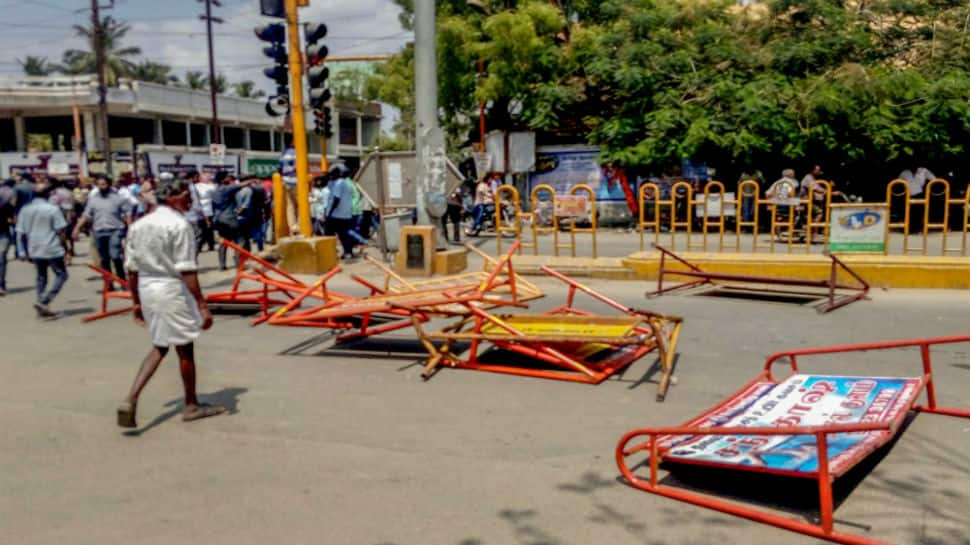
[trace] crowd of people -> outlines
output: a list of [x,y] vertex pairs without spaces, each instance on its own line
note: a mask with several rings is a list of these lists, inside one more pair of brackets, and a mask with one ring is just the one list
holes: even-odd
[[[190,170],[176,175],[169,173],[144,177],[136,182],[133,176],[126,174],[113,181],[103,174],[97,174],[89,179],[61,179],[25,174],[4,180],[0,188],[0,296],[6,295],[6,272],[11,246],[15,248],[15,259],[33,262],[37,270],[35,308],[40,318],[50,319],[58,316],[48,307],[68,278],[67,266],[76,254],[75,242],[85,233],[90,237],[92,262],[123,280],[127,278],[125,263],[125,242],[132,223],[156,210],[159,204],[155,189],[159,183],[177,179],[185,181],[192,201],[184,216],[192,228],[196,255],[206,248],[212,252],[216,245],[215,235],[234,242],[249,250],[253,243],[262,251],[271,222],[271,181],[248,175],[240,179],[225,171],[214,172],[211,176]],[[227,258],[224,245],[219,245],[219,266],[225,271]],[[54,280],[48,289],[48,276],[54,274]]]
[[[84,234],[90,236],[92,263],[123,280],[127,278],[125,263],[125,247],[130,225],[159,208],[157,188],[161,182],[184,181],[191,201],[183,215],[192,229],[196,257],[202,251],[217,251],[219,270],[228,270],[228,248],[217,242],[217,238],[230,241],[245,249],[262,251],[272,232],[273,197],[271,180],[253,176],[238,177],[227,171],[200,173],[194,169],[177,173],[163,172],[156,176],[146,176],[136,181],[129,172],[114,181],[100,173],[88,179],[66,179],[26,174],[4,180],[0,188],[0,296],[6,295],[6,272],[10,247],[14,246],[16,259],[32,262],[37,269],[37,300],[35,307],[39,317],[49,319],[58,317],[48,306],[68,279],[67,267],[75,254],[75,242]],[[344,164],[336,163],[326,175],[315,178],[311,195],[311,209],[315,234],[338,236],[343,250],[342,258],[352,258],[366,246],[379,220],[371,201],[363,195]],[[48,289],[48,278],[51,273],[55,278]],[[241,258],[233,251],[236,267]]]

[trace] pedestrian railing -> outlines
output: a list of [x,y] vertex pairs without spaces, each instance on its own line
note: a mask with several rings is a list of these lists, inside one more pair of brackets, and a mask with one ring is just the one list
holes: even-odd
[[[885,239],[877,253],[968,256],[968,231],[970,227],[970,191],[954,192],[948,180],[934,179],[925,185],[922,195],[912,198],[908,181],[896,179],[887,185],[885,202],[852,202],[827,181],[817,180],[806,195],[783,198],[767,198],[757,180],[743,180],[732,192],[720,181],[710,181],[702,187],[681,180],[665,188],[653,182],[643,183],[638,189],[635,227],[639,234],[641,251],[658,244],[685,251],[776,253],[822,253],[830,242],[833,210],[841,213],[835,219],[845,215],[847,208],[864,210],[879,217],[877,229],[884,229]],[[511,186],[500,186],[496,196],[497,203],[504,197],[514,208],[515,218],[501,215],[501,206],[496,206],[496,230],[501,250],[503,235],[522,239],[523,230],[531,230],[532,241],[522,241],[522,247],[530,248],[538,256],[542,236],[552,234],[552,253],[559,257],[561,249],[569,249],[569,255],[576,256],[577,235],[591,235],[591,256],[598,256],[597,240],[599,219],[594,188],[582,183],[571,188],[569,196],[584,196],[588,213],[561,215],[558,195],[552,186],[540,183],[531,190],[528,203],[518,201],[519,193]],[[560,230],[569,230],[569,243],[560,244]],[[531,210],[525,213],[519,206],[528,206]]]

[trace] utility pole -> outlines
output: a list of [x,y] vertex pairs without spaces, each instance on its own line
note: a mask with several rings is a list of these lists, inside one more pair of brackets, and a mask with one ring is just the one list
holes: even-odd
[[296,157],[295,163],[297,176],[298,218],[301,234],[307,237],[312,236],[312,225],[309,210],[309,173],[307,135],[304,115],[303,94],[303,65],[299,33],[298,0],[285,0],[290,78],[290,99],[291,109],[290,118],[292,122],[293,144]]
[[[438,225],[447,208],[443,187],[446,181],[444,138],[437,121],[438,105],[435,0],[415,0],[415,88],[417,173],[417,223],[425,225]],[[439,228],[438,247],[446,247],[446,238]]]
[[214,58],[212,22],[221,23],[225,22],[221,18],[213,17],[211,13],[211,6],[221,7],[219,0],[197,0],[205,3],[205,7],[206,11],[204,15],[200,15],[199,18],[206,21],[208,48],[209,74],[212,120],[212,137],[210,141],[217,144],[221,142],[221,130],[219,122],[217,104],[216,76]]
[[[98,0],[91,0],[92,18],[92,46],[94,50],[98,83],[98,123],[102,142],[101,146],[105,162],[105,172],[110,178],[113,173],[108,125],[107,106],[106,98],[107,90],[105,80],[104,65],[105,65],[103,48],[104,42],[99,10]],[[111,6],[113,7],[113,0]]]

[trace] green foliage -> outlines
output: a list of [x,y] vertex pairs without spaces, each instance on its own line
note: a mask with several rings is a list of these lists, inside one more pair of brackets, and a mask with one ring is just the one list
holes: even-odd
[[[439,99],[442,122],[453,139],[474,125],[479,100],[488,103],[488,128],[530,128],[547,137],[564,133],[600,146],[604,160],[646,173],[657,173],[690,158],[706,161],[727,176],[756,167],[771,176],[785,167],[803,168],[809,163],[823,163],[829,176],[861,182],[880,181],[904,168],[928,165],[939,174],[958,169],[970,143],[970,3],[959,0],[772,0],[743,7],[730,0],[574,0],[570,2],[479,0],[477,10],[468,2],[440,2],[438,16]],[[367,83],[372,96],[402,108],[402,127],[413,124],[413,50],[407,48]],[[405,9],[401,19],[411,25],[411,0],[397,0]]]
[[21,66],[25,75],[30,76],[46,76],[55,71],[56,66],[50,63],[46,57],[32,56],[28,55],[23,59],[17,59],[17,61]]

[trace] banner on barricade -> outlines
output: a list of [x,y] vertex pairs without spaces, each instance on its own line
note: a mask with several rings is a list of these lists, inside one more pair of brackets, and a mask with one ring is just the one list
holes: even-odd
[[[818,426],[837,424],[871,423],[891,421],[907,410],[918,392],[919,380],[915,378],[894,378],[794,375],[777,384],[761,383],[728,406],[723,407],[693,424],[700,427],[751,427]],[[665,459],[705,465],[736,466],[770,472],[814,472],[819,467],[815,435],[739,435],[702,435],[667,439],[664,446],[671,448]],[[827,437],[830,468],[835,472],[859,459],[878,444],[885,430],[832,434]]]
[[587,215],[588,200],[586,195],[556,195],[554,202],[554,215],[558,217],[581,217]]
[[831,204],[829,243],[829,251],[843,253],[850,252],[873,253],[885,253],[888,233],[887,225],[888,207],[884,204],[865,203],[867,204]]

